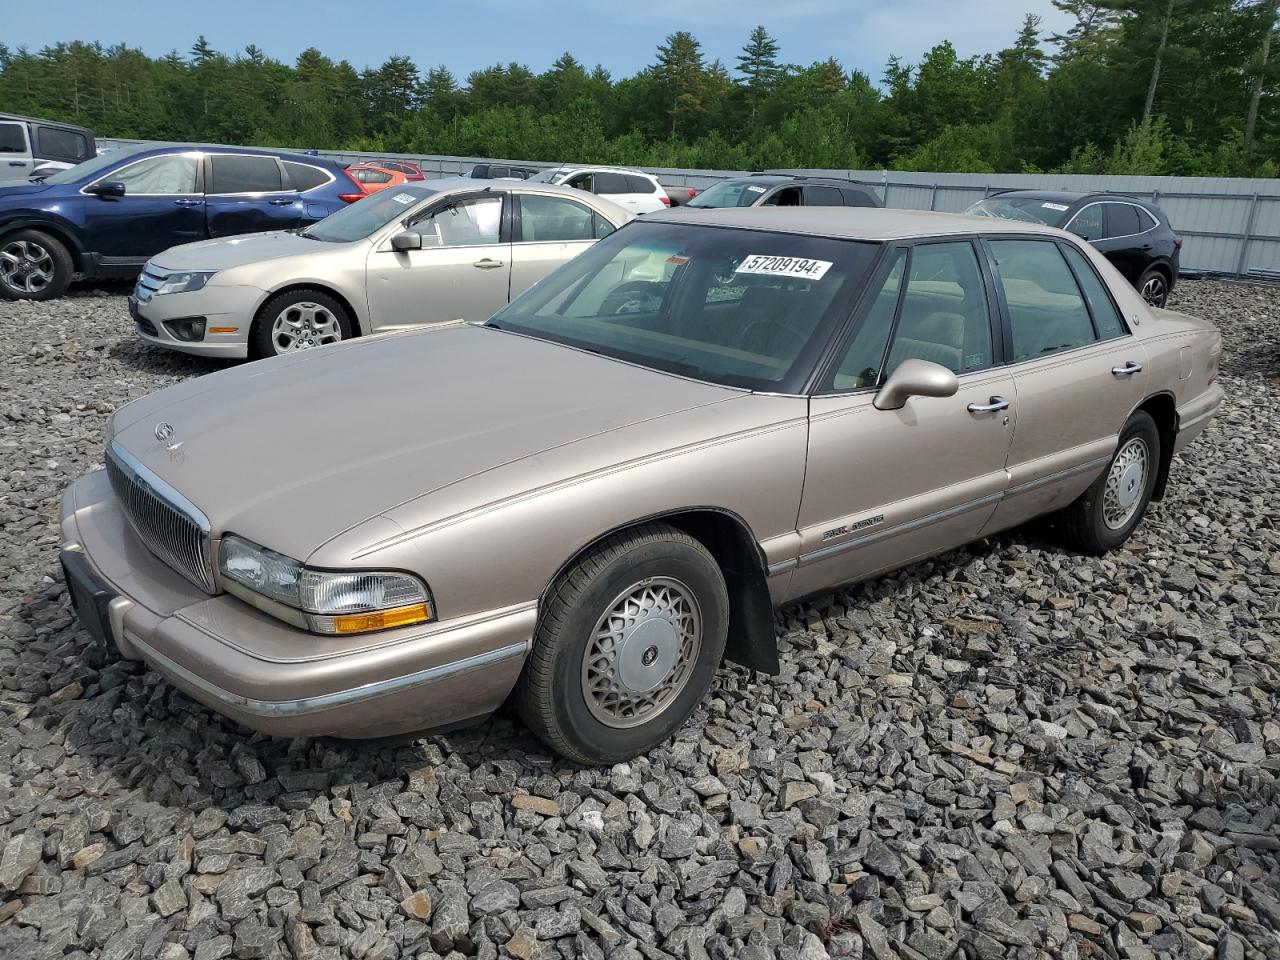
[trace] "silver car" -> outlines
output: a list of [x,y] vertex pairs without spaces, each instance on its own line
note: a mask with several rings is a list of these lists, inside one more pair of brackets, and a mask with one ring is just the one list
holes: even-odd
[[[775,208],[660,214],[631,223],[529,290],[484,324],[445,324],[200,376],[118,409],[108,429],[105,468],[74,483],[62,501],[62,559],[80,619],[91,632],[151,666],[188,694],[250,727],[277,735],[378,736],[478,719],[510,698],[527,724],[554,749],[581,762],[612,763],[647,750],[680,727],[704,696],[723,657],[767,673],[779,671],[773,607],[860,580],[1053,512],[1066,541],[1093,554],[1121,546],[1178,472],[1174,456],[1202,432],[1224,399],[1216,374],[1222,339],[1208,322],[1148,305],[1094,248],[1047,226],[891,209]],[[263,411],[290,411],[288,431]]]
[[404,185],[375,194],[299,232],[276,232],[218,239],[173,247],[146,263],[129,304],[140,337],[151,344],[188,353],[228,358],[272,356],[409,326],[457,320],[483,321],[542,277],[634,217],[627,210],[603,198],[553,184],[491,183],[479,187],[474,179],[457,178]]

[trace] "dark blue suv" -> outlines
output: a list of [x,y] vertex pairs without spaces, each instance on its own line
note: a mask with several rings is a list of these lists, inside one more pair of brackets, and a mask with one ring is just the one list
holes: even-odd
[[315,156],[230,147],[170,145],[112,151],[40,180],[0,188],[0,293],[9,298],[44,300],[61,296],[73,278],[131,278],[149,257],[177,244],[237,234],[294,228],[312,223],[364,196],[364,191],[337,164]]

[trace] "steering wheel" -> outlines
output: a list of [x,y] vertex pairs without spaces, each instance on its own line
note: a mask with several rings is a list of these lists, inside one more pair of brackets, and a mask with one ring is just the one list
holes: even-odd
[[605,298],[600,309],[601,315],[615,315],[640,312],[642,301],[652,297],[661,301],[665,295],[666,285],[656,281],[638,280],[626,282],[613,289]]

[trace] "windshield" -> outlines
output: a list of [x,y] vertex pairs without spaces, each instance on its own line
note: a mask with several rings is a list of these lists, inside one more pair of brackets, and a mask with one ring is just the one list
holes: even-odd
[[319,240],[338,243],[351,242],[368,237],[394,220],[405,216],[424,199],[437,191],[415,188],[411,190],[391,188],[364,198],[328,216],[302,231],[302,235]]
[[686,206],[704,208],[749,207],[758,201],[769,188],[758,183],[745,180],[730,180],[718,183],[690,199]]
[[561,179],[571,172],[568,168],[553,168],[542,172],[534,176],[529,178],[531,182],[537,182],[557,184]]
[[664,223],[632,223],[561,267],[499,312],[489,324],[661,370],[729,386],[773,391],[801,376],[834,325],[847,314],[851,298],[864,280],[877,252],[877,244],[759,231]]
[[1065,220],[1071,205],[1040,198],[1023,196],[1011,197],[1003,197],[997,196],[980,201],[972,205],[965,213],[973,215],[1043,224],[1058,228]]
[[120,164],[145,149],[149,146],[138,146],[131,149],[123,148],[88,159],[81,163],[43,178],[45,184],[65,184],[74,183]]

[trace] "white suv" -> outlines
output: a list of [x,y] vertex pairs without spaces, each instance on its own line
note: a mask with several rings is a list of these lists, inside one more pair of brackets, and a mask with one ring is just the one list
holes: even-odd
[[531,179],[535,181],[566,185],[599,195],[635,213],[640,214],[661,210],[671,205],[670,198],[655,177],[637,170],[605,167],[580,167],[566,166],[546,170]]

